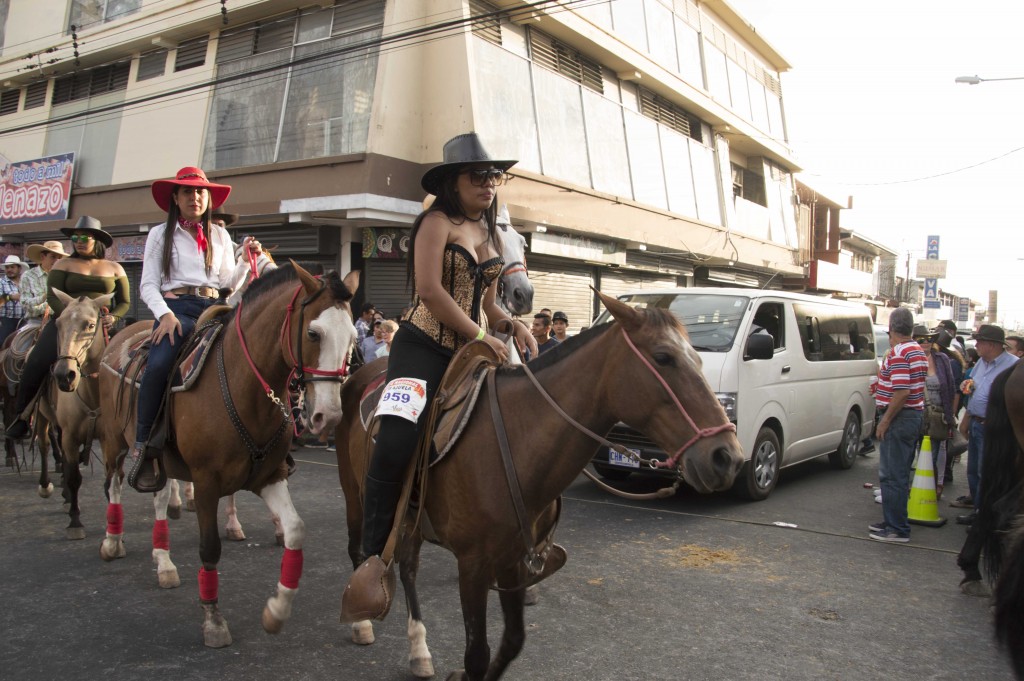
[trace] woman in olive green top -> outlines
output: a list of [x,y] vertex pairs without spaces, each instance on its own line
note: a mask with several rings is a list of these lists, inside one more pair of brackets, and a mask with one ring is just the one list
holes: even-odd
[[[93,298],[114,292],[113,306],[101,322],[106,330],[129,310],[130,302],[129,283],[121,264],[105,259],[105,250],[114,243],[111,235],[103,230],[99,221],[89,216],[82,216],[74,227],[61,229],[73,241],[74,253],[54,264],[48,276],[47,287],[47,301],[53,311],[54,320],[65,308],[53,291],[59,290],[74,298],[84,295]],[[21,440],[29,434],[29,424],[20,415],[34,398],[57,356],[57,325],[51,322],[45,325],[25,364],[16,405],[19,418],[7,429],[6,436]]]

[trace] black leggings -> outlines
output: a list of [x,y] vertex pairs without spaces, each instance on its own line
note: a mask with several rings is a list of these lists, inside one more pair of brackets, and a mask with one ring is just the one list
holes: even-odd
[[57,358],[58,350],[58,334],[56,324],[56,317],[44,325],[34,346],[26,359],[22,374],[16,402],[17,414],[21,414],[37,393],[51,367]]
[[383,416],[368,475],[382,482],[401,482],[409,462],[413,456],[422,426],[426,420],[430,405],[451,358],[430,341],[420,337],[417,333],[402,326],[395,334],[388,362],[387,382],[399,378],[417,378],[425,381],[427,388],[426,406],[417,424],[397,416]]

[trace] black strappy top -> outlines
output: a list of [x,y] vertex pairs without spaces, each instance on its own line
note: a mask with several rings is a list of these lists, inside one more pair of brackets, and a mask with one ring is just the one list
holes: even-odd
[[[442,285],[460,308],[476,323],[481,323],[481,304],[484,292],[500,274],[505,262],[501,257],[491,258],[477,265],[473,255],[459,244],[447,244],[444,249],[442,275]],[[440,323],[421,301],[417,292],[414,298],[412,308],[402,320],[401,325],[432,341],[448,352],[455,352],[469,341],[454,330]]]

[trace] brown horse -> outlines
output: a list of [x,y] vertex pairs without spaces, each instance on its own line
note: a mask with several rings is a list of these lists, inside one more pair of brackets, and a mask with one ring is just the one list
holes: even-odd
[[[599,293],[616,322],[592,328],[543,355],[529,365],[544,390],[567,415],[595,433],[604,434],[620,420],[646,433],[667,451],[675,452],[679,475],[702,493],[729,487],[743,461],[740,446],[726,414],[702,375],[699,357],[690,344],[685,329],[671,313],[659,309],[639,310]],[[492,397],[489,383],[481,391],[472,417],[450,452],[430,469],[423,509],[438,543],[456,555],[466,639],[465,670],[453,673],[448,679],[498,679],[521,650],[525,637],[523,610],[528,551],[499,451],[499,443],[488,405]],[[540,538],[553,529],[558,497],[591,460],[596,442],[581,430],[570,428],[541,396],[522,366],[498,369],[494,386],[525,508],[524,525]],[[361,505],[359,496],[367,465],[364,430],[356,408],[365,387],[382,366],[372,362],[355,374],[342,389],[343,419],[336,433],[339,474],[346,499],[349,551],[354,567],[360,564]],[[408,532],[412,514],[406,517],[407,530],[396,554],[409,611],[410,665],[415,676],[430,676],[433,670],[414,586],[422,537],[419,530]],[[486,631],[488,591],[497,582],[505,626],[498,654],[491,660]],[[353,624],[353,639],[358,643],[373,642],[372,626],[366,621]]]
[[[268,600],[262,619],[264,630],[276,634],[289,617],[301,574],[304,525],[293,505],[288,490],[285,457],[289,450],[291,423],[286,397],[290,381],[295,380],[302,399],[305,421],[313,434],[334,428],[341,416],[339,383],[347,356],[356,335],[349,303],[359,283],[359,272],[348,273],[343,282],[334,271],[319,280],[294,263],[254,281],[226,322],[208,354],[207,367],[188,391],[172,392],[169,402],[171,429],[162,455],[169,477],[193,482],[200,541],[199,592],[204,613],[203,632],[205,646],[222,647],[232,643],[227,624],[218,611],[217,567],[221,550],[217,516],[219,499],[244,489],[259,495],[282,524],[285,550],[276,595]],[[133,341],[152,330],[151,324],[139,323],[115,336],[103,357],[101,380],[102,401],[100,433],[110,490],[107,535],[102,551],[122,552],[123,511],[119,502],[124,477],[121,462],[135,434],[131,397],[115,367],[124,367]],[[153,536],[153,555],[161,572],[170,561],[166,520],[158,510]],[[165,506],[170,493],[167,485],[156,497]]]
[[[40,324],[25,325],[6,339],[0,352],[0,398],[3,402],[3,423],[5,429],[17,418],[16,407],[16,394],[25,360],[38,336]],[[33,421],[33,432],[29,444],[29,449],[38,445],[41,462],[38,495],[46,499],[52,494],[53,485],[49,477],[48,459],[50,430],[46,419],[37,414]],[[4,446],[6,457],[6,465],[21,470],[21,462],[18,457],[14,440],[4,436]],[[58,469],[62,465],[58,451],[55,446],[52,450],[55,464]]]
[[990,585],[994,583],[995,619],[997,637],[1010,650],[1017,676],[1024,679],[1024,583],[1024,362],[1019,362],[998,376],[991,387],[985,420],[984,450],[979,488],[980,503],[977,514],[958,558],[958,564],[965,574],[960,588],[969,595],[989,595],[983,584],[979,565],[982,553]]

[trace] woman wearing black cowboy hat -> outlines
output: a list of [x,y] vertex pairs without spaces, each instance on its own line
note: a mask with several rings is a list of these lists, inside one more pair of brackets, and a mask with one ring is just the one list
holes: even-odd
[[[93,298],[113,293],[110,311],[102,319],[103,326],[108,329],[129,310],[131,300],[128,279],[121,265],[105,258],[107,248],[113,244],[113,237],[102,228],[100,221],[90,216],[82,216],[74,227],[60,230],[73,242],[73,252],[53,265],[47,277],[47,301],[56,319],[65,307],[52,291],[58,290],[73,298],[84,295]],[[20,415],[33,399],[57,356],[57,332],[55,323],[45,324],[24,366],[16,404],[17,411]],[[30,430],[26,419],[19,417],[7,430],[7,435],[17,440],[27,436]]]
[[[537,345],[524,323],[514,324],[496,303],[497,281],[503,265],[501,243],[496,223],[496,189],[507,180],[506,172],[516,161],[491,159],[474,132],[451,138],[444,146],[444,162],[426,171],[420,185],[437,199],[414,220],[409,247],[409,277],[414,283],[414,300],[393,338],[385,390],[380,405],[396,405],[382,417],[380,430],[365,485],[362,550],[370,558],[381,554],[393,524],[403,477],[414,452],[421,425],[418,417],[426,410],[455,351],[471,340],[484,341],[504,360],[509,355],[506,345],[483,330],[486,322],[493,326],[506,319],[512,326],[518,342],[536,355]],[[361,585],[374,568],[368,561],[355,572],[343,599],[343,612],[359,612],[372,597]],[[391,393],[399,399],[386,400]]]

